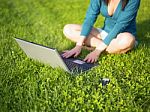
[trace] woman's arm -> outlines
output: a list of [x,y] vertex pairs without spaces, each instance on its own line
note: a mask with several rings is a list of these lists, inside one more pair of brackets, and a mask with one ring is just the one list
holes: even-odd
[[129,0],[128,4],[127,5],[124,10],[123,10],[118,18],[118,19],[114,27],[104,40],[103,42],[107,45],[109,45],[109,44],[111,41],[113,39],[122,31],[129,25],[132,20],[136,17],[138,9],[139,9],[140,1],[141,0]]
[[100,0],[91,0],[90,3],[89,7],[87,11],[85,19],[82,26],[81,34],[80,35],[84,37],[87,37],[89,34],[96,20],[98,15],[99,15],[100,11]]

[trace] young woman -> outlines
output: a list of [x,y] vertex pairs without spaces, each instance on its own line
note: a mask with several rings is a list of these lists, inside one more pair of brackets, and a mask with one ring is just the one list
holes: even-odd
[[[68,58],[72,56],[77,57],[80,53],[83,45],[93,47],[95,48],[91,53],[87,55],[84,61],[91,63],[96,62],[98,58],[103,51],[107,51],[109,53],[125,53],[133,48],[137,45],[136,32],[136,18],[140,3],[140,0],[91,0],[89,7],[87,11],[85,19],[82,25],[73,24],[69,24],[65,25],[64,30],[64,35],[69,39],[75,42],[76,42],[76,46],[72,49],[64,52],[63,57]],[[105,17],[104,25],[102,29],[98,28],[94,28],[93,26],[99,14],[100,14]]]

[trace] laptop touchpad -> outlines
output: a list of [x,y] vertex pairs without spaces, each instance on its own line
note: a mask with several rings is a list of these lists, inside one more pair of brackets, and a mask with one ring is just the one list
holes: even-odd
[[72,62],[79,64],[84,64],[86,62],[79,60],[75,60]]

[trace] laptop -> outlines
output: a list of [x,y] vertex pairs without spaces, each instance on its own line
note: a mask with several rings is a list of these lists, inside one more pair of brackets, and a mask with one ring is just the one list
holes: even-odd
[[79,73],[87,71],[94,67],[98,66],[98,63],[87,63],[79,59],[75,58],[66,58],[62,57],[62,53],[57,53],[59,52],[55,49],[44,46],[42,46],[42,45],[27,41],[23,40],[24,39],[15,38],[16,41],[22,49],[26,54],[29,57],[35,60],[37,60],[45,64],[47,64],[54,68],[59,67],[70,73]]

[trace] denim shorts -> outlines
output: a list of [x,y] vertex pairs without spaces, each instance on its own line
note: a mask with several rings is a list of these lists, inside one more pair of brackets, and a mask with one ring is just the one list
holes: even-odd
[[[100,32],[100,36],[103,41],[107,36],[109,34],[104,30],[100,28],[98,28],[96,29]],[[139,44],[137,40],[136,39],[134,47],[135,49],[138,45]]]

